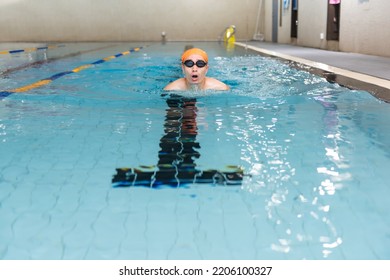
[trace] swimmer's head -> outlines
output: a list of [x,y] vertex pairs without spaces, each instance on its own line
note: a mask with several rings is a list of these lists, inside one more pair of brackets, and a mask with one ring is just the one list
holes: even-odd
[[201,56],[206,63],[208,62],[208,56],[206,52],[198,48],[192,48],[187,50],[183,53],[181,58],[182,62],[185,62],[188,58],[190,56],[195,54]]

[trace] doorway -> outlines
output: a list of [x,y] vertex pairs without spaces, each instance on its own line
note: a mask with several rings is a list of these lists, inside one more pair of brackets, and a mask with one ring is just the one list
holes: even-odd
[[339,2],[336,4],[330,4],[331,1],[328,1],[328,6],[327,27],[327,40],[334,40],[338,41],[339,40],[340,20],[340,5],[341,7],[340,1],[332,1],[335,2]]
[[298,0],[292,0],[291,17],[291,35],[289,35],[293,38],[297,38],[298,36]]
[[272,5],[272,42],[277,42],[278,40],[278,21],[279,5],[278,0],[273,0]]

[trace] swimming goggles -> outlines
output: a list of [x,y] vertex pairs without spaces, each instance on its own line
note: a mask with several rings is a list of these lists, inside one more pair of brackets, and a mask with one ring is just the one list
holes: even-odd
[[207,64],[208,63],[202,60],[199,60],[195,62],[191,60],[187,60],[182,63],[185,65],[185,66],[190,68],[194,66],[195,64],[198,68],[202,68],[206,66]]

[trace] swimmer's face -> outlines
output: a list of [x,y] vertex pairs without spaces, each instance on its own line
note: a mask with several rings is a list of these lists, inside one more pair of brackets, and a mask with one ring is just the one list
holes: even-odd
[[201,86],[205,82],[205,78],[208,70],[208,64],[207,64],[203,67],[198,67],[196,64],[197,61],[200,60],[204,61],[203,57],[199,55],[195,54],[188,56],[187,60],[191,60],[195,63],[192,67],[188,67],[183,64],[182,67],[185,78],[190,85],[197,85]]

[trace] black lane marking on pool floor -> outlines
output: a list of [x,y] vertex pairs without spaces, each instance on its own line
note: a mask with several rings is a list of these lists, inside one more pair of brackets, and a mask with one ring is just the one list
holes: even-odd
[[123,187],[142,186],[154,188],[158,188],[162,186],[178,187],[193,183],[198,184],[241,185],[244,176],[244,172],[242,168],[238,166],[232,165],[227,166],[222,170],[211,169],[207,170],[201,170],[196,167],[195,159],[201,157],[200,150],[201,146],[196,139],[198,129],[196,119],[197,114],[196,99],[182,97],[178,95],[172,95],[166,100],[168,107],[166,113],[164,127],[164,134],[160,141],[159,145],[161,149],[158,154],[159,159],[156,166],[141,166],[134,168],[117,168],[112,180],[112,187]]

